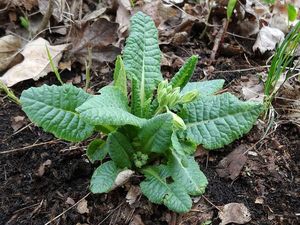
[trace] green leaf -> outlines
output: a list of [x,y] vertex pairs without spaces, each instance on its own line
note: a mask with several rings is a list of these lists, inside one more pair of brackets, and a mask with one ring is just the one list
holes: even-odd
[[228,1],[227,10],[227,20],[229,20],[231,18],[232,14],[237,2],[237,0],[230,0]]
[[191,91],[195,90],[199,91],[199,96],[201,97],[205,96],[212,95],[216,92],[222,89],[225,81],[222,79],[217,79],[215,80],[206,81],[194,82],[190,82],[182,89],[181,94],[182,95],[183,95]]
[[[123,57],[126,72],[131,81],[134,77],[137,81],[134,85],[138,91],[133,91],[132,96],[135,101],[139,101],[139,106],[142,107],[142,112],[147,111],[144,108],[146,101],[152,97],[153,92],[157,85],[162,79],[160,68],[161,54],[158,43],[158,33],[154,23],[150,17],[146,15],[141,12],[137,12],[131,19],[131,28],[129,37],[127,39]],[[145,113],[141,113],[142,116]]]
[[294,5],[293,5],[289,3],[288,5],[287,3],[288,17],[289,21],[295,21],[297,18],[297,11]]
[[110,191],[118,174],[120,171],[120,169],[118,169],[113,161],[108,161],[99,166],[94,172],[91,179],[90,189],[92,193],[106,193]]
[[136,78],[132,78],[131,82],[132,86],[131,103],[131,113],[135,115],[136,116],[143,118],[150,118],[152,114],[153,110],[151,108],[151,103],[152,97],[143,102],[143,105],[141,105],[141,101],[140,97],[139,92],[140,91],[138,81]]
[[83,120],[79,114],[74,110],[79,106],[91,97],[91,96],[82,90],[69,84],[66,84],[62,86],[51,85],[53,86],[44,85],[36,88],[33,87],[23,91],[20,99],[22,108],[31,121],[41,127],[47,132],[51,132],[58,138],[76,142],[81,141],[89,137],[93,133],[94,127]]
[[101,95],[94,96],[87,101],[75,110],[80,113],[82,118],[91,124],[96,125],[113,125],[120,126],[128,124],[137,126],[141,126],[145,120],[137,117],[130,113],[127,104],[127,98],[117,87],[111,86],[106,86],[100,90]]
[[187,104],[184,112],[182,116],[186,124],[187,128],[185,132],[186,137],[199,145],[200,144],[207,149],[216,149],[224,146],[239,138],[244,134],[248,133],[256,121],[262,110],[262,105],[255,102],[245,102],[241,101],[237,98],[229,93],[225,93],[225,94],[213,96],[207,96],[203,98],[199,98],[195,101]]
[[191,199],[182,186],[178,183],[174,182],[170,184],[168,183],[166,178],[169,177],[167,169],[165,166],[158,166],[154,167],[150,167],[143,170],[143,172],[147,178],[140,184],[142,193],[152,202],[158,204],[163,204],[167,206],[171,210],[181,213],[187,212],[191,209],[192,203]]
[[172,178],[183,186],[188,194],[193,195],[199,195],[203,194],[208,183],[208,182],[205,176],[200,169],[198,164],[195,161],[193,156],[191,156],[179,155],[176,151],[172,151],[172,155],[170,158],[169,164],[168,165],[171,172]]
[[117,59],[115,64],[114,77],[114,86],[118,87],[126,97],[127,95],[127,83],[126,74],[123,62],[121,56],[117,56]]
[[172,141],[172,146],[176,151],[178,153],[182,155],[190,155],[194,154],[196,150],[197,144],[196,144],[189,140],[183,140],[178,138],[176,133],[174,132],[171,139]]
[[108,152],[107,145],[106,147],[106,142],[100,139],[95,139],[88,145],[86,154],[90,161],[93,163],[98,160],[103,160],[106,156]]
[[184,87],[188,82],[192,76],[198,62],[198,56],[194,55],[190,57],[180,69],[174,76],[171,80],[170,82],[170,86],[171,84],[173,88],[177,87],[184,88]]
[[157,116],[156,116],[144,123],[139,132],[138,135],[139,140],[141,141],[142,147],[146,152],[153,152],[162,153],[169,148],[169,147],[171,143],[171,137],[173,130],[172,131],[173,123],[173,118],[171,114],[167,113],[163,114],[161,114]]
[[110,134],[109,135],[107,139],[107,146],[109,154],[112,159],[119,168],[130,168],[132,167],[132,163],[130,158],[134,151],[132,146],[130,142],[126,136],[119,132],[114,132]]

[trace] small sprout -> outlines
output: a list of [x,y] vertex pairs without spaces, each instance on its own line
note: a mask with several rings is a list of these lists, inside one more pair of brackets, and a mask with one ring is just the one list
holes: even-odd
[[27,30],[29,29],[30,23],[29,19],[26,17],[21,16],[19,17],[20,21],[20,25]]

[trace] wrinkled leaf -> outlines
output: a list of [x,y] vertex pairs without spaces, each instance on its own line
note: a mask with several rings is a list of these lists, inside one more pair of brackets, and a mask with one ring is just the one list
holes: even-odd
[[115,180],[117,176],[120,171],[120,169],[118,169],[113,161],[109,161],[105,163],[104,163],[97,168],[94,172],[91,179],[90,189],[92,193],[105,193],[109,192],[112,188]]
[[90,161],[93,163],[98,160],[103,160],[106,156],[108,152],[108,150],[105,141],[104,141],[100,139],[95,139],[88,145],[86,154]]
[[242,102],[230,93],[225,93],[225,94],[213,96],[207,96],[203,98],[198,98],[197,100],[186,105],[186,110],[181,117],[183,118],[186,124],[187,128],[185,132],[186,137],[191,140],[207,149],[216,149],[224,146],[239,138],[244,134],[248,133],[256,121],[262,110],[262,105],[254,102]]
[[76,142],[81,141],[89,137],[93,132],[94,126],[85,122],[75,110],[79,106],[91,97],[91,96],[81,89],[66,83],[65,85],[61,86],[51,85],[53,86],[44,85],[37,88],[30,88],[22,92],[21,98],[20,99],[23,110],[32,122],[43,128],[46,131],[54,134],[58,138]]
[[130,142],[126,136],[119,132],[114,132],[110,134],[109,135],[107,139],[107,148],[110,156],[116,165],[120,168],[131,168],[132,166],[131,156],[133,153],[133,148]]
[[137,117],[130,113],[127,104],[127,98],[117,87],[111,86],[107,86],[99,90],[101,94],[92,97],[82,105],[75,110],[79,112],[83,119],[92,124],[97,125],[113,125],[120,126],[128,124],[137,126],[141,126],[144,121],[143,119]]
[[143,149],[147,152],[153,152],[162,153],[169,148],[169,147],[171,143],[171,138],[173,131],[172,129],[173,125],[173,118],[171,114],[167,113],[156,116],[144,123],[139,132],[138,135],[140,141]]
[[171,174],[174,181],[180,183],[185,189],[188,194],[193,195],[199,195],[203,194],[208,183],[208,182],[205,176],[200,169],[198,164],[195,161],[193,156],[189,156],[179,155],[176,151],[172,151],[172,156],[169,158],[171,159],[168,164],[169,169]]
[[212,95],[216,92],[222,89],[225,81],[222,79],[217,79],[215,80],[206,81],[194,82],[190,82],[182,89],[181,93],[182,95],[187,93],[187,92],[195,90],[199,91],[199,96],[201,97],[205,96]]
[[158,204],[163,204],[167,206],[171,210],[181,213],[188,212],[192,205],[192,200],[186,192],[184,188],[179,183],[175,182],[168,184],[166,178],[168,177],[168,173],[167,169],[163,166],[157,167],[150,167],[142,171],[146,177],[145,181],[140,184],[142,193],[152,202]]
[[[153,92],[158,82],[162,80],[162,76],[160,70],[160,66],[161,54],[158,43],[158,33],[154,23],[149,16],[147,16],[141,12],[137,12],[131,19],[131,31],[129,36],[127,39],[123,57],[125,68],[127,75],[131,80],[134,79],[136,80],[135,85],[135,89],[138,91],[133,91],[132,95],[135,102],[136,108],[140,107],[141,109],[140,117],[144,117],[144,113],[146,110],[146,103],[148,99],[152,97]],[[140,96],[133,96],[138,94]]]

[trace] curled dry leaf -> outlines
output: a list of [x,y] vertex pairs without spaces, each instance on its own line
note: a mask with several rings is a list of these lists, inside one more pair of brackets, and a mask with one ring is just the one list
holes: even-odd
[[118,187],[123,185],[124,184],[131,178],[134,173],[134,171],[127,169],[128,170],[124,170],[120,172],[117,176],[113,185],[111,189],[112,190]]
[[243,224],[244,224],[250,221],[251,219],[251,215],[247,207],[242,203],[228,203],[230,204],[226,204],[223,208],[222,211],[219,212],[219,218],[220,218],[222,222],[221,221],[220,225],[225,225],[230,223]]
[[27,44],[24,49],[21,53],[24,57],[24,60],[20,63],[9,69],[0,79],[9,87],[10,87],[22,81],[30,79],[38,80],[41,77],[45,76],[52,71],[47,53],[46,47],[48,47],[50,54],[52,57],[54,65],[57,66],[62,56],[62,52],[65,50],[68,45],[66,44],[61,45],[51,46],[48,41],[42,38],[39,38]]
[[87,213],[87,214],[89,213],[88,204],[87,200],[86,199],[82,199],[84,200],[81,200],[78,204],[76,208],[78,212],[78,213],[83,214]]
[[229,178],[233,180],[237,178],[239,175],[243,167],[247,160],[247,156],[248,155],[244,154],[247,150],[248,149],[247,145],[242,144],[236,148],[233,151],[220,161],[218,165],[216,170],[219,176]]
[[[116,43],[118,36],[118,24],[111,22],[103,18],[101,18],[95,22],[91,24],[87,22],[80,25],[76,24],[72,27],[70,36],[70,40],[73,46],[71,53],[77,60],[83,64],[88,57],[88,49],[91,48],[92,52],[92,60],[95,62],[111,62],[115,60],[116,56],[120,54],[121,49],[113,45]],[[94,62],[92,66],[96,66]]]
[[21,42],[19,38],[15,36],[11,35],[6,35],[8,36],[1,37],[0,40],[0,71],[3,71],[7,69],[14,59],[17,54],[18,51],[21,46]]
[[261,53],[265,53],[268,50],[274,50],[276,46],[276,45],[284,40],[284,33],[280,30],[276,28],[268,27],[263,27],[259,32],[255,43],[253,47],[253,51],[257,50],[258,49]]

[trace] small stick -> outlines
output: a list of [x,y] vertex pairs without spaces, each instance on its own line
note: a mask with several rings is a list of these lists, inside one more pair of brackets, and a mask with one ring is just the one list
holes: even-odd
[[6,154],[15,152],[28,149],[39,146],[43,145],[50,144],[58,143],[60,141],[56,140],[52,140],[52,141],[45,142],[34,144],[20,148],[9,150],[0,152],[0,154]]
[[46,12],[43,17],[38,29],[37,30],[35,33],[35,35],[39,33],[47,27],[48,23],[53,12],[54,4],[54,0],[49,0],[48,7]]
[[82,198],[73,205],[67,209],[65,210],[61,213],[43,225],[47,225],[51,223],[59,218],[67,212],[73,208],[77,205],[83,200],[89,196],[90,194],[90,192]]
[[224,35],[227,30],[228,25],[228,21],[225,19],[223,19],[222,24],[222,26],[219,31],[217,35],[216,36],[213,48],[211,54],[210,58],[213,62],[214,61],[220,45],[224,38]]
[[203,195],[201,196],[210,204],[220,211],[222,211],[219,207],[214,204],[207,198]]

